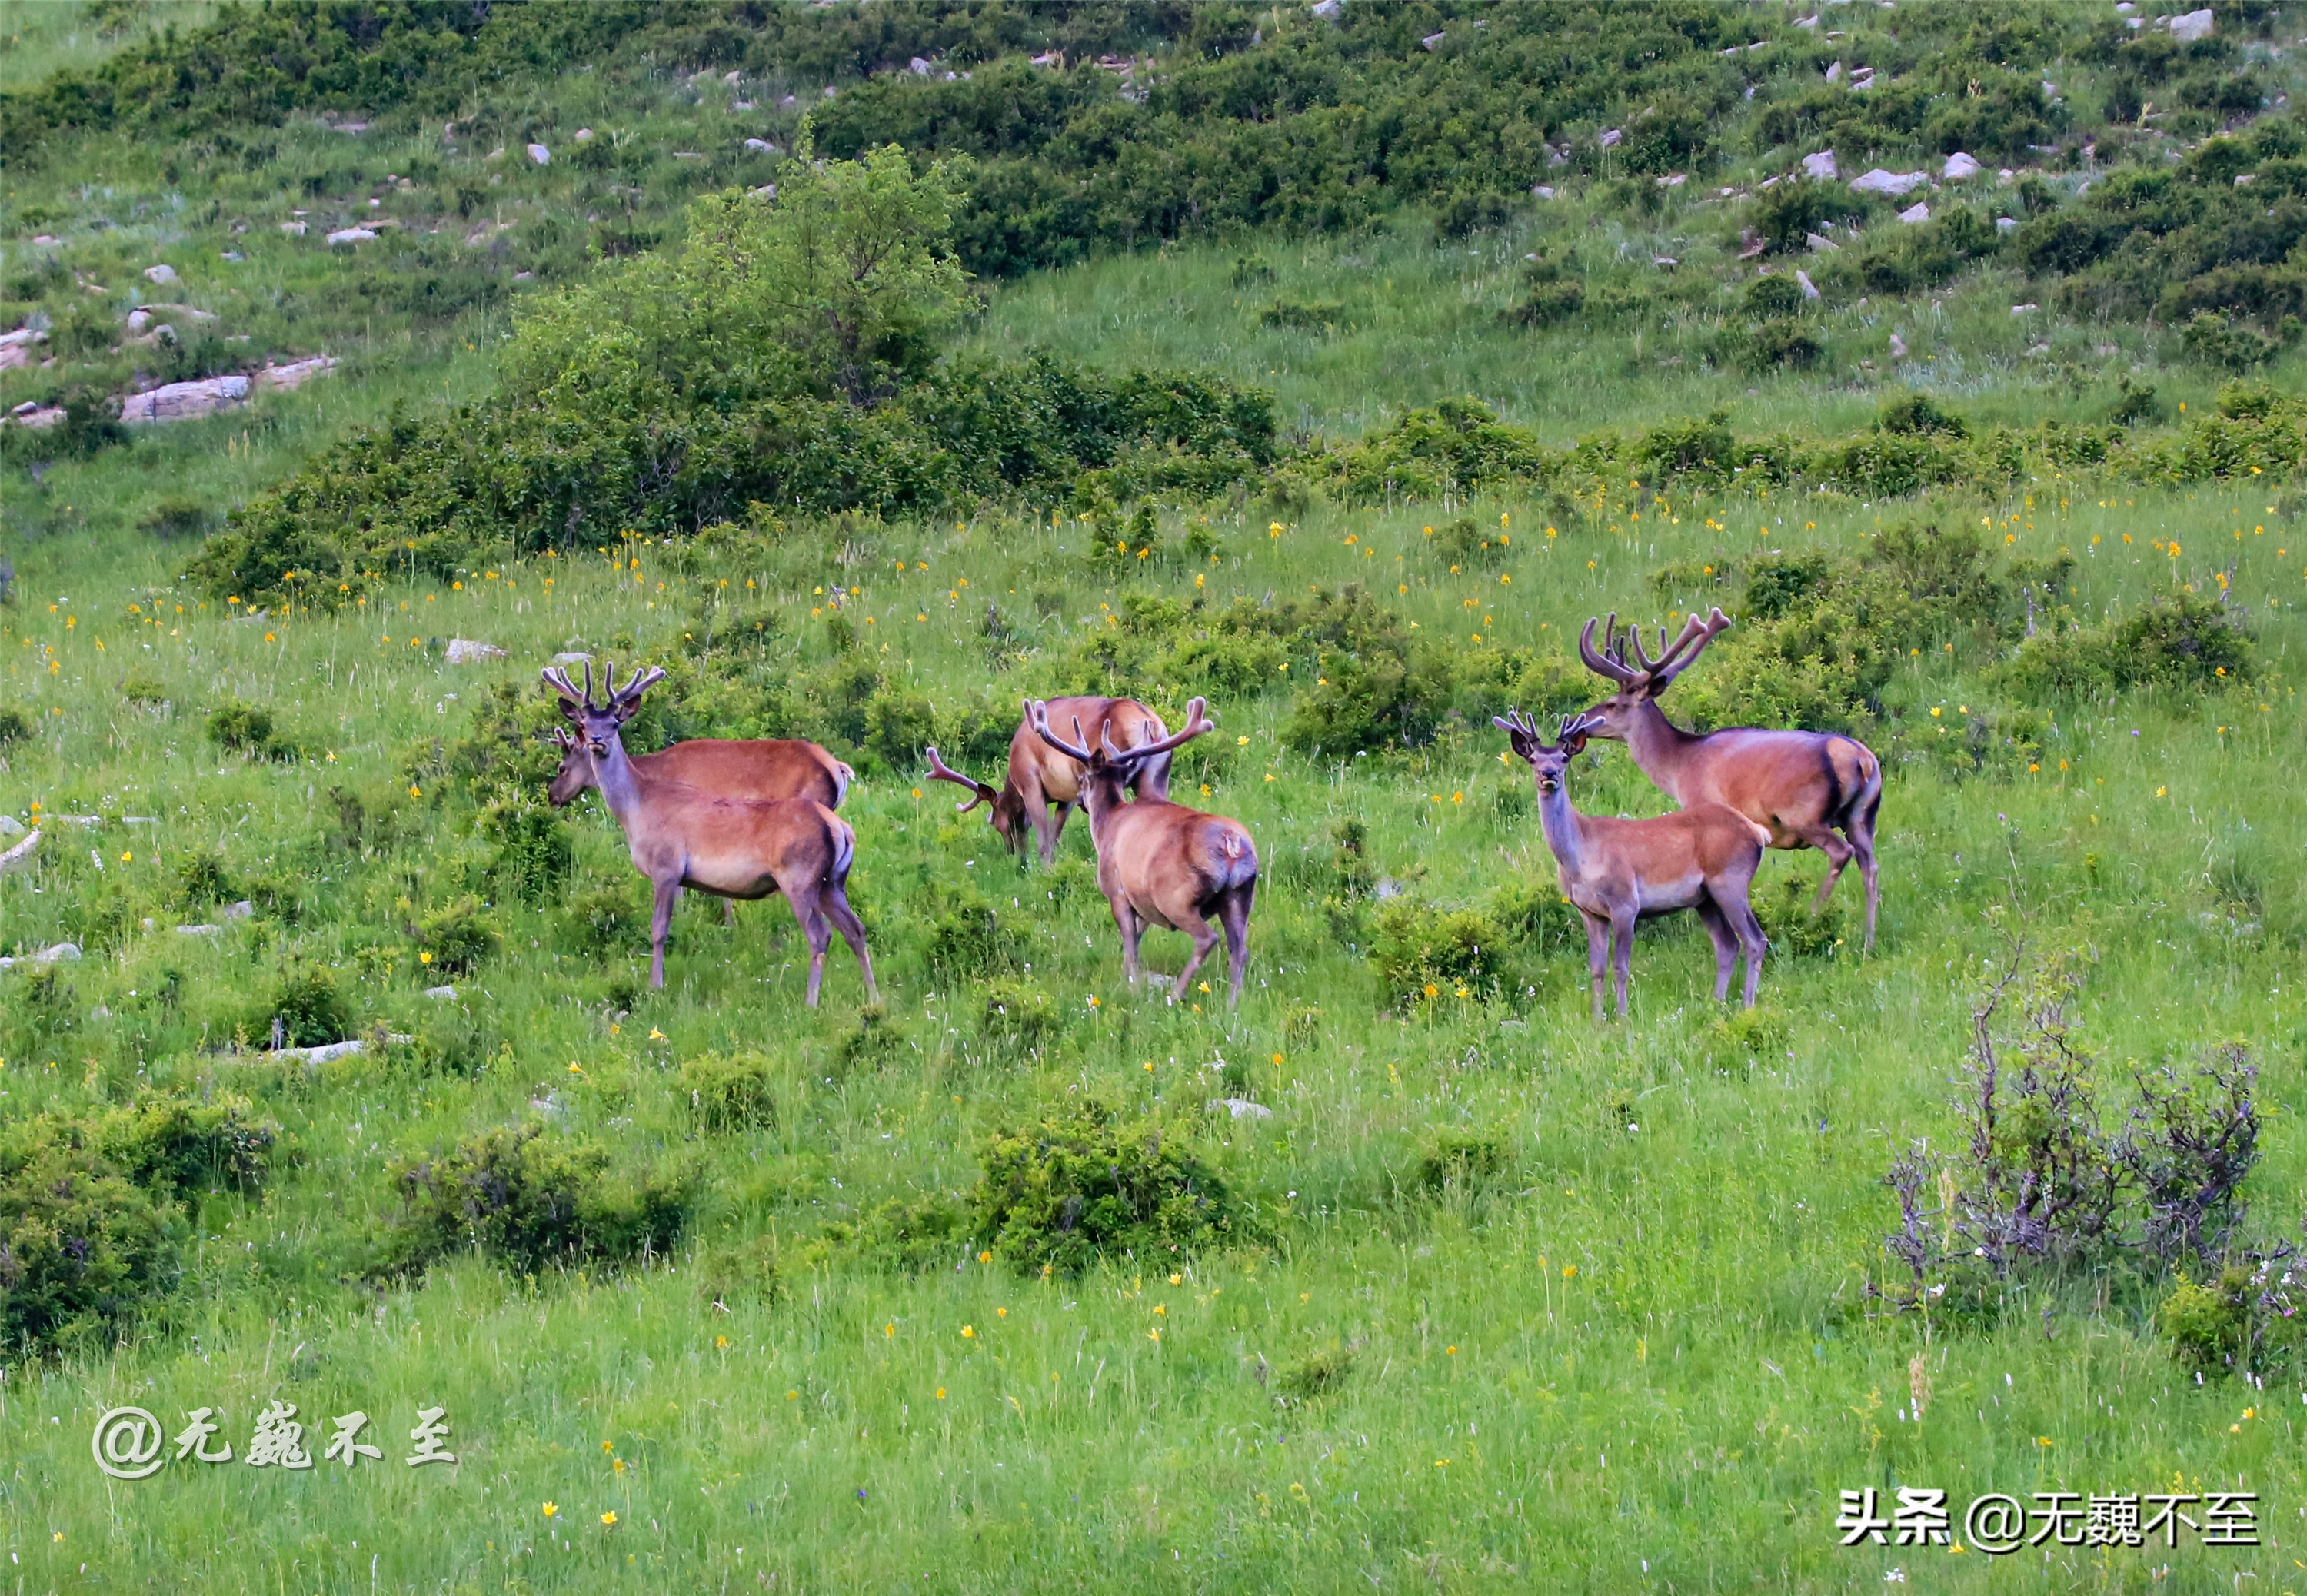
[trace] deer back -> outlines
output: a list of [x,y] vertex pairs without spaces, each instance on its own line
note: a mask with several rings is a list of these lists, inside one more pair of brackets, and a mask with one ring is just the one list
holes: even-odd
[[843,801],[850,776],[849,768],[819,745],[803,739],[699,739],[685,740],[652,754],[631,756],[637,772],[731,798],[766,799],[809,798],[835,809]]
[[1260,868],[1253,841],[1239,822],[1162,799],[1144,798],[1110,811],[1097,834],[1100,875],[1136,902],[1171,901],[1205,903],[1224,891],[1255,881]]
[[[1168,729],[1159,716],[1136,699],[1069,696],[1047,701],[1051,726],[1062,736],[1072,738],[1074,721],[1079,721],[1082,746],[1095,749],[1102,734],[1122,750],[1168,736]],[[1026,793],[1036,786],[1051,802],[1080,802],[1083,771],[1079,763],[1045,743],[1028,723],[1021,723],[1012,738],[1008,781],[1013,789]],[[1167,755],[1150,763],[1141,790],[1156,794],[1166,792]]]
[[1686,806],[1720,803],[1766,828],[1774,841],[1784,842],[1798,829],[1835,824],[1880,775],[1879,762],[1862,743],[1841,734],[1732,727],[1685,745],[1676,781],[1676,796]]

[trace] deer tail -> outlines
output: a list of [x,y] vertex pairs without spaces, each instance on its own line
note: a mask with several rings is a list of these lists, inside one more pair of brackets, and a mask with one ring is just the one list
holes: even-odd
[[829,880],[836,885],[844,885],[853,864],[855,851],[854,832],[847,824],[828,814],[835,847]]
[[1222,891],[1256,882],[1259,867],[1254,846],[1246,833],[1237,826],[1229,824],[1214,828],[1214,874],[1217,886]]
[[849,764],[834,758],[830,763],[836,791],[832,807],[836,808],[845,800],[849,789],[854,779],[854,772]]

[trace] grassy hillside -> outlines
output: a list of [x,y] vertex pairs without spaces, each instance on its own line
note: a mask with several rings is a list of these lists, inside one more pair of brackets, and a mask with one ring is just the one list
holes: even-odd
[[[2280,229],[2175,318],[2157,296],[2235,267],[2220,205],[2287,212],[2289,47],[2275,13],[2225,7],[2204,45],[2112,32],[2097,9],[1479,10],[1345,4],[1342,27],[1301,11],[508,4],[390,30],[361,7],[224,10],[173,35],[25,24],[40,71],[7,73],[2,293],[58,363],[0,372],[0,399],[79,400],[67,428],[0,431],[0,812],[42,836],[0,877],[0,1542],[24,1589],[1868,1589],[1900,1581],[1960,1592],[2037,1578],[2032,1549],[1842,1547],[1842,1490],[2258,1491],[2263,1542],[2048,1549],[2058,1584],[2279,1590],[2294,1548],[2306,1359],[2287,1250],[2305,1163],[2292,645],[2307,586]],[[1822,917],[1815,853],[1767,856],[1756,902],[1774,943],[1752,1014],[1711,1003],[1710,949],[1687,916],[1650,924],[1635,947],[1633,1013],[1589,1022],[1582,942],[1495,713],[1591,702],[1576,629],[1601,612],[1671,626],[1717,603],[1729,630],[1665,697],[1677,721],[1842,730],[1885,767],[1882,917],[1871,955],[1853,874]],[[593,796],[542,801],[556,753],[536,671],[558,654],[665,667],[628,738],[805,735],[855,766],[853,896],[885,1001],[836,947],[820,1009],[802,1007],[806,948],[782,902],[680,909],[665,986],[648,987],[647,886]],[[1239,818],[1264,866],[1239,1011],[1130,988],[1077,815],[1047,873],[922,779],[922,747],[996,780],[1020,699],[1069,690],[1206,698],[1219,721],[1179,755],[1179,797]],[[1789,253],[1760,182],[1826,141],[1896,171],[1951,139],[2035,169],[1906,227],[1874,201],[1816,215],[1842,247]],[[875,190],[908,269],[798,297],[790,224],[856,169],[819,182],[785,158],[830,83],[836,155],[901,132],[931,175],[888,162]],[[322,350],[334,375],[215,417],[114,436],[98,400]],[[1359,209],[1255,210],[1204,222],[1244,149],[1296,139],[1323,161],[1425,149],[1342,183]],[[90,1455],[105,1410],[213,1411],[238,1460],[108,1481]],[[1668,807],[1622,748],[1580,757],[1569,792],[1582,810]],[[265,93],[232,74],[248,30],[298,29],[315,68]],[[285,1402],[316,1462],[309,1472],[244,1459],[267,1404]],[[127,341],[132,303],[202,307],[172,347]],[[175,101],[100,98],[189,60],[224,64]],[[1423,145],[1385,123],[1455,94],[1466,121]],[[403,1463],[420,1411],[440,1407],[458,1464]],[[2104,190],[2168,207],[2156,230],[2101,228]],[[383,1456],[322,1458],[356,1409]],[[1124,236],[1111,219],[1167,193],[1171,222]],[[319,235],[366,217],[401,225],[332,251]],[[2002,1071],[1980,1131],[1979,1037]]]

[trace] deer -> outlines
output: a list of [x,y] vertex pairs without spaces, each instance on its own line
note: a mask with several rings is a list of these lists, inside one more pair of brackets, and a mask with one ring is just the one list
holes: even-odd
[[666,674],[661,668],[638,669],[621,689],[613,665],[607,667],[605,704],[592,702],[590,673],[581,692],[558,667],[541,673],[576,730],[575,746],[588,764],[588,783],[596,787],[626,835],[630,858],[654,886],[651,986],[663,988],[665,943],[673,913],[684,887],[726,899],[756,900],[782,892],[792,908],[810,948],[806,1003],[817,1007],[831,923],[858,958],[870,1003],[879,1000],[862,923],[846,900],[845,885],[856,852],[854,832],[829,807],[812,798],[770,799],[725,797],[644,771],[622,748],[620,730],[643,693]]
[[[973,790],[974,798],[956,807],[964,815],[982,803],[989,807],[988,821],[1012,853],[1023,856],[1029,828],[1036,840],[1042,866],[1052,866],[1060,836],[1074,807],[1084,801],[1084,762],[1043,741],[1027,719],[1013,736],[1006,780],[999,790],[946,765],[933,746],[925,750],[930,764],[929,779],[950,781]],[[1088,728],[1102,739],[1117,734],[1125,751],[1131,748],[1133,727],[1139,743],[1167,737],[1167,729],[1159,716],[1136,699],[1076,696],[1046,701],[1047,712],[1061,724],[1074,722]],[[1167,799],[1171,761],[1165,749],[1136,763],[1128,784],[1133,797]]]
[[[685,740],[652,753],[628,755],[636,769],[656,779],[676,781],[725,797],[764,799],[810,798],[837,810],[855,776],[852,768],[818,744],[802,739],[735,739],[699,738]],[[555,729],[562,757],[546,791],[552,807],[562,809],[595,784],[592,762],[573,736]],[[724,925],[735,925],[734,904],[723,900]],[[585,663],[585,694],[592,693],[591,663]],[[638,706],[638,700],[628,700],[622,713],[627,720]]]
[[1767,830],[1772,849],[1817,849],[1826,854],[1830,867],[1810,908],[1814,916],[1822,910],[1848,861],[1857,859],[1865,894],[1864,949],[1873,948],[1880,900],[1874,835],[1883,782],[1880,760],[1865,745],[1844,734],[1733,727],[1702,735],[1683,730],[1668,721],[1656,699],[1731,620],[1716,607],[1703,622],[1694,614],[1670,645],[1661,626],[1658,657],[1645,655],[1637,626],[1617,641],[1616,612],[1610,615],[1600,650],[1592,644],[1598,619],[1590,618],[1580,636],[1580,658],[1590,670],[1617,684],[1617,692],[1586,709],[1592,737],[1624,742],[1638,767],[1661,791],[1685,807],[1710,802],[1724,804]]
[[1626,1018],[1632,941],[1639,919],[1687,909],[1695,911],[1714,945],[1718,965],[1715,1002],[1726,1002],[1736,963],[1745,957],[1744,1006],[1754,1007],[1767,939],[1750,904],[1750,890],[1769,832],[1728,806],[1705,801],[1656,818],[1629,819],[1582,815],[1570,803],[1564,781],[1569,765],[1600,726],[1599,717],[1583,714],[1563,718],[1555,747],[1545,746],[1535,724],[1517,710],[1493,721],[1507,733],[1514,754],[1530,764],[1537,789],[1543,835],[1557,862],[1560,887],[1584,922],[1588,938],[1592,1022],[1603,1023],[1606,964],[1614,966],[1617,1014]]
[[1150,792],[1126,802],[1123,790],[1155,760],[1166,760],[1171,749],[1214,728],[1198,696],[1187,706],[1184,728],[1173,734],[1156,736],[1150,713],[1135,746],[1117,748],[1109,728],[1101,728],[1097,747],[1089,747],[1080,720],[1073,721],[1073,740],[1065,740],[1051,727],[1052,703],[1026,700],[1025,720],[1035,737],[1081,768],[1080,789],[1097,854],[1099,886],[1108,900],[1122,938],[1127,978],[1134,985],[1140,977],[1139,939],[1147,924],[1183,931],[1194,940],[1194,953],[1170,994],[1172,1002],[1184,1002],[1194,977],[1221,938],[1208,922],[1214,915],[1222,929],[1231,976],[1228,1007],[1238,1007],[1244,980],[1247,934],[1260,866],[1248,830],[1235,820],[1188,808]]

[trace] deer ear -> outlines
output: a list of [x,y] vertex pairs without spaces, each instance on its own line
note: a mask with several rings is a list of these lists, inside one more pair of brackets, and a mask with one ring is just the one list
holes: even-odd
[[1494,724],[1507,733],[1514,753],[1518,756],[1526,760],[1531,757],[1531,741],[1519,725],[1503,717],[1494,717]]

